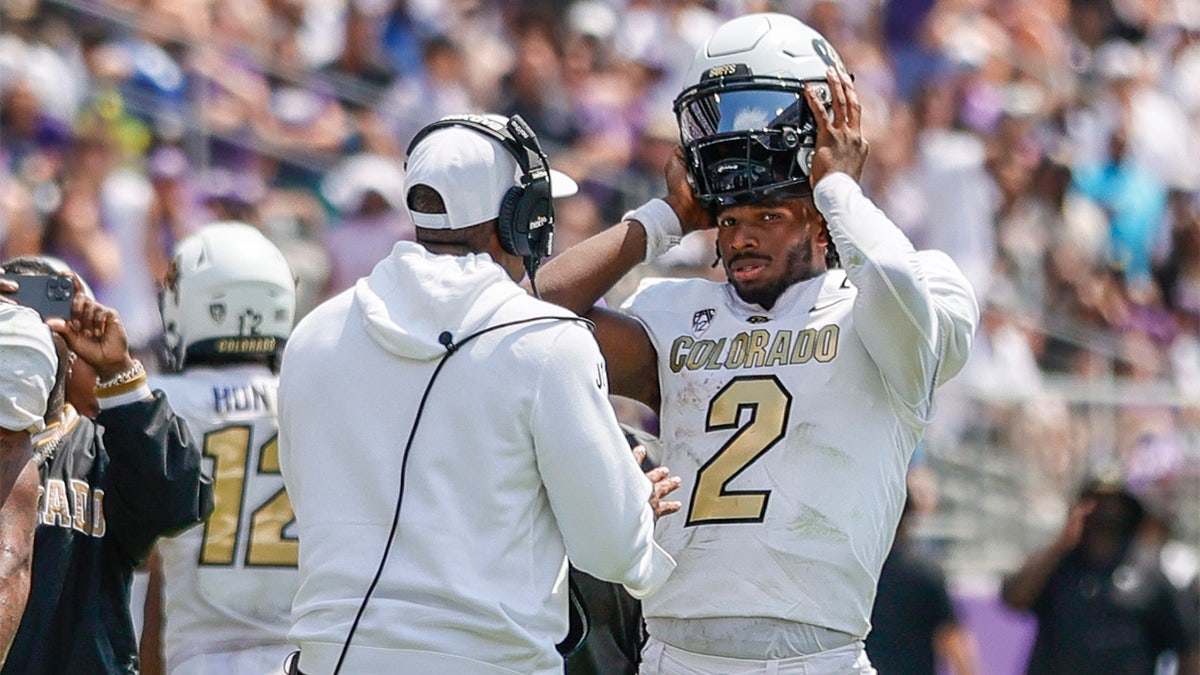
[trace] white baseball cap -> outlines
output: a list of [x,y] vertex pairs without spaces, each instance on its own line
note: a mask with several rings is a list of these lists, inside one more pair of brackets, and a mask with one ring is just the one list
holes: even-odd
[[57,352],[48,327],[34,309],[0,302],[0,428],[16,431],[40,432],[43,428],[49,394],[55,383],[58,364]]
[[[498,141],[466,127],[452,126],[433,131],[416,145],[408,157],[405,182],[405,196],[415,185],[425,185],[433,189],[441,196],[446,208],[446,214],[423,213],[408,209],[412,223],[419,227],[431,229],[460,229],[477,225],[498,217],[502,200],[509,189],[520,184],[521,171],[514,156]],[[550,169],[551,192],[553,197],[565,197],[576,193],[578,188],[574,180],[563,173]],[[488,116],[503,123],[507,121],[501,116]]]
[[404,172],[399,163],[391,158],[372,153],[361,153],[343,161],[327,174],[321,185],[321,191],[334,207],[344,214],[355,214],[361,210],[365,198],[369,192],[377,192],[394,209],[404,208]]

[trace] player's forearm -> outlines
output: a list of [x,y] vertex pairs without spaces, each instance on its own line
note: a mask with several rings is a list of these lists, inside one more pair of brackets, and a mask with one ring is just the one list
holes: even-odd
[[1200,647],[1180,656],[1179,671],[1179,675],[1200,675]]
[[641,224],[635,221],[623,221],[559,254],[548,262],[537,274],[536,282],[541,298],[581,314],[585,313],[626,274],[644,259],[646,250],[646,233]]
[[828,222],[830,233],[850,280],[858,290],[855,309],[857,331],[886,379],[911,404],[921,404],[936,367],[937,349],[936,312],[914,248],[907,238],[861,191],[858,185],[845,174],[833,174],[819,182],[815,195],[816,203]]

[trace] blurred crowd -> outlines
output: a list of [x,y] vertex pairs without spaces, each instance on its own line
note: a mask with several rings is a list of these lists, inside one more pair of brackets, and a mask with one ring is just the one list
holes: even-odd
[[[0,242],[3,257],[47,253],[65,260],[125,319],[130,340],[142,354],[153,354],[160,330],[155,294],[173,244],[204,222],[233,218],[257,225],[284,251],[299,279],[299,313],[350,285],[413,229],[402,211],[403,157],[413,132],[444,114],[477,110],[523,115],[543,140],[553,165],[581,183],[581,194],[559,204],[556,251],[588,236],[663,189],[662,166],[679,141],[671,104],[698,44],[725,18],[751,11],[779,11],[800,17],[837,45],[860,90],[871,153],[864,188],[917,245],[949,252],[976,286],[986,314],[970,364],[943,396],[929,442],[931,450],[981,438],[1035,468],[1029,490],[1065,499],[1092,463],[1116,461],[1133,487],[1170,510],[1200,479],[1200,163],[1200,1],[1173,0],[412,0],[5,0],[0,16]],[[647,273],[715,275],[712,240],[700,232]],[[1121,386],[1073,398],[1049,385],[1064,380]]]

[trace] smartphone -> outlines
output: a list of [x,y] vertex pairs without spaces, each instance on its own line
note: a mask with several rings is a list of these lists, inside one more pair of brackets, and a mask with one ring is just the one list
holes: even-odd
[[0,274],[0,279],[8,279],[20,284],[17,293],[3,293],[18,304],[35,309],[43,319],[58,317],[66,319],[70,317],[74,292],[74,284],[70,277],[59,275],[34,275]]

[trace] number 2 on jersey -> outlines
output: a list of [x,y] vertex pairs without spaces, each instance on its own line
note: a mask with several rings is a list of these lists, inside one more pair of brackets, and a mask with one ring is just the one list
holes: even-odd
[[[685,526],[724,523],[755,523],[763,520],[771,490],[727,490],[727,485],[784,437],[792,398],[776,377],[772,375],[735,378],[719,391],[710,402],[705,431],[710,432],[738,428],[737,432],[698,470]],[[749,420],[738,429],[743,410],[749,410]]]
[[[213,481],[214,509],[205,523],[199,561],[201,565],[234,565],[242,511],[244,507],[244,491],[251,446],[251,428],[247,426],[231,426],[204,435],[203,454],[214,458]],[[251,566],[295,567],[298,562],[298,540],[284,536],[283,531],[295,518],[287,493],[281,488],[252,512],[245,564]],[[259,450],[258,474],[280,474],[277,436],[272,436]]]

